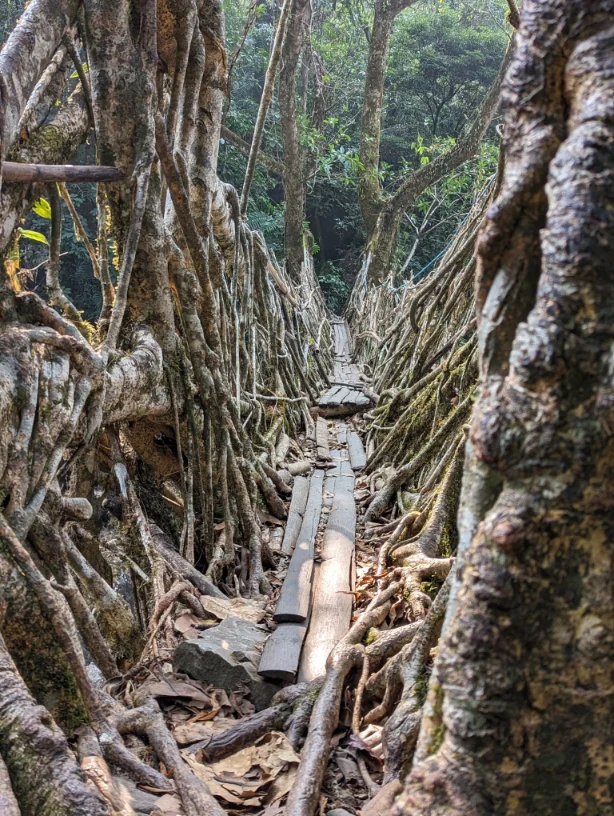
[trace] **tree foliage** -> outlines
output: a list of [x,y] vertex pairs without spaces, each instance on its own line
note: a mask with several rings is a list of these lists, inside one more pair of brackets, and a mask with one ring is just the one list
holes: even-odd
[[[479,103],[496,74],[509,37],[504,25],[505,1],[483,0],[476,3],[449,2],[422,3],[398,16],[392,38],[388,66],[381,152],[381,179],[386,189],[393,189],[395,175],[428,160],[450,146]],[[373,11],[371,2],[316,2],[308,44],[321,60],[321,83],[324,100],[324,115],[316,116],[316,89],[313,66],[304,52],[302,76],[297,84],[300,106],[299,128],[305,154],[306,210],[308,227],[315,239],[317,270],[332,308],[339,309],[352,285],[366,238],[355,198],[359,171],[360,115]],[[226,4],[228,36],[231,49],[241,46],[232,73],[232,93],[225,120],[228,127],[249,142],[268,58],[276,12],[272,4],[243,2]],[[497,138],[493,128],[480,155],[436,190],[427,190],[401,229],[395,264],[402,269],[416,237],[413,226],[438,196],[438,227],[421,239],[415,262],[423,266],[442,249],[471,204],[472,195],[495,166]],[[282,213],[280,181],[259,168],[253,187],[250,213],[264,226],[266,237],[278,251]],[[221,149],[220,172],[236,185],[241,183],[246,160],[227,142]],[[282,158],[279,109],[274,96],[266,127],[263,151],[278,158]]]

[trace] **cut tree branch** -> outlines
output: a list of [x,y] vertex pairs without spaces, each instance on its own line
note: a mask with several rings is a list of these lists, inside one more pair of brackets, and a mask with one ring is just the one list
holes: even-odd
[[80,182],[116,182],[125,178],[122,170],[115,167],[92,165],[59,165],[29,164],[14,162],[3,162],[2,167],[2,180],[6,182],[25,183],[42,182],[46,183],[57,182],[63,183]]

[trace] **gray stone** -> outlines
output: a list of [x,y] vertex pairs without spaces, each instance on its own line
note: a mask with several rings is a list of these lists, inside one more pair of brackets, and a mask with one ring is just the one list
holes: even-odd
[[257,669],[264,643],[269,634],[257,625],[241,619],[228,617],[217,626],[204,632],[197,638],[182,642],[175,650],[173,661],[175,671],[185,673],[192,677],[229,692],[234,690],[241,684],[247,685],[251,692],[251,699],[257,711],[269,706],[272,697],[279,687],[258,676]]

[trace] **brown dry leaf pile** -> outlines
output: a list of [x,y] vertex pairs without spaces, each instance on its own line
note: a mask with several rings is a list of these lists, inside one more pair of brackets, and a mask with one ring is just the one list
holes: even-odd
[[265,617],[264,603],[262,602],[240,598],[229,598],[225,599],[208,596],[201,596],[201,602],[205,610],[220,620],[230,617],[239,618],[257,624]]
[[299,759],[284,734],[279,732],[271,732],[252,745],[222,760],[204,765],[191,751],[183,749],[182,754],[187,764],[201,780],[205,782],[214,796],[230,804],[253,807],[267,806],[275,802],[285,795],[293,784]]

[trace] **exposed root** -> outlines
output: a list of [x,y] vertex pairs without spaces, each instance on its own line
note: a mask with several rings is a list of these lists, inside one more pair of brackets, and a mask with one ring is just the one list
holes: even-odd
[[443,623],[451,582],[448,577],[427,615],[419,633],[411,644],[404,647],[399,660],[394,662],[402,688],[401,696],[384,728],[383,741],[385,764],[385,782],[405,776],[409,768],[418,736],[422,706],[425,700],[427,687],[427,665],[431,658],[431,651],[437,644]]
[[311,717],[308,734],[302,752],[297,778],[288,798],[287,811],[298,816],[311,816],[318,806],[320,790],[327,762],[330,740],[338,721],[339,711],[345,678],[351,669],[361,664],[364,656],[364,648],[359,644],[370,627],[379,625],[386,617],[390,608],[391,599],[402,589],[402,583],[394,582],[375,597],[351,628],[348,633],[333,650],[327,661],[327,673]]

